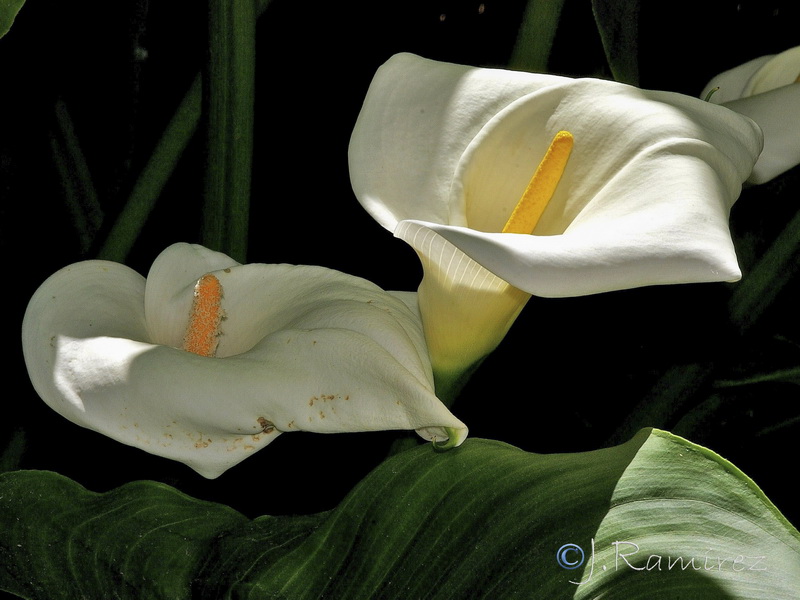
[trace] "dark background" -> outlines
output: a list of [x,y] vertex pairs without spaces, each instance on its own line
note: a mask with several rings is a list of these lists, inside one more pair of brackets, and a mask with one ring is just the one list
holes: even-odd
[[[0,45],[0,244],[7,259],[6,308],[12,312],[8,329],[5,403],[0,440],[25,440],[19,467],[55,470],[98,492],[135,479],[158,479],[200,498],[224,502],[250,515],[296,513],[330,509],[383,457],[396,434],[286,435],[214,481],[203,480],[187,467],[120,444],[69,423],[45,406],[30,386],[19,348],[19,326],[29,297],[45,278],[65,264],[93,257],[170,117],[204,60],[206,50],[204,3],[193,0],[92,2],[29,1]],[[799,364],[796,279],[787,271],[787,286],[757,325],[744,334],[730,320],[727,306],[735,285],[711,284],[647,288],[572,299],[532,299],[503,343],[476,374],[453,409],[475,436],[499,439],[536,453],[590,451],[626,438],[623,422],[672,430],[723,455],[752,477],[796,526],[800,512],[786,481],[793,476],[798,424],[797,385],[790,380],[756,386],[720,387],[718,381]],[[395,52],[410,51],[430,58],[484,66],[505,66],[511,53],[525,4],[522,0],[473,2],[336,2],[275,0],[258,24],[255,154],[248,261],[320,264],[370,279],[386,289],[415,290],[421,274],[415,253],[374,222],[354,199],[348,180],[346,144],[374,70]],[[681,2],[647,4],[640,12],[638,62],[641,86],[697,95],[712,75],[746,60],[800,44],[797,4],[719,1]],[[144,274],[161,249],[176,241],[198,242],[204,153],[199,138],[187,150],[127,263]],[[798,175],[796,168],[770,184],[744,191],[732,214],[734,239],[746,274],[799,208]],[[58,136],[56,106],[67,109],[87,161],[105,217],[92,243],[83,249],[64,198],[64,183],[55,167],[52,140]],[[611,77],[588,0],[567,0],[548,70],[561,75]],[[697,373],[669,414],[637,420],[653,388],[671,368],[673,373]]]

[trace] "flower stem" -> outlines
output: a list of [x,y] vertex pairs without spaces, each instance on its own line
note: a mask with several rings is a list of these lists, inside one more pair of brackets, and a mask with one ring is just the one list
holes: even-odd
[[124,262],[151,213],[162,190],[172,174],[182,154],[195,132],[200,118],[201,106],[201,80],[199,74],[193,82],[167,127],[144,168],[140,174],[122,211],[116,220],[98,254],[98,258],[120,262]]
[[54,106],[58,132],[51,134],[50,142],[55,164],[78,237],[79,248],[82,253],[88,252],[97,232],[102,225],[103,213],[89,168],[68,109],[63,101],[58,100]]
[[[800,212],[799,210],[751,270],[735,287],[728,301],[729,319],[741,344],[748,344],[747,336],[765,316],[779,295],[794,278],[800,263]],[[623,440],[642,427],[668,427],[685,409],[699,393],[707,393],[716,376],[715,363],[707,362],[699,364],[673,366],[658,380],[650,392],[633,410],[626,421],[609,439],[610,444]]]
[[[201,78],[198,74],[169,123],[145,167],[139,175],[125,206],[113,226],[98,254],[98,258],[120,262],[124,262],[154,207],[163,188],[171,176],[180,158],[196,131],[201,115]],[[258,17],[267,9],[272,0],[257,0],[256,5]]]
[[751,271],[737,284],[729,302],[729,311],[731,320],[743,333],[751,329],[773,303],[775,299],[788,284],[793,281],[793,275],[797,272],[800,258],[800,211],[798,211],[782,232],[776,238]]
[[508,66],[512,69],[535,72],[546,72],[564,2],[564,0],[545,1],[537,0],[527,0],[521,24]]
[[446,372],[434,370],[435,391],[437,396],[447,408],[452,408],[461,391],[482,363],[486,357],[483,357],[465,369],[455,372]]
[[202,241],[205,246],[225,253],[242,263],[246,259],[252,166],[255,72],[255,40],[256,4],[251,0],[209,0],[209,51],[204,90],[204,104],[207,120],[207,162],[202,235]]
[[23,429],[18,427],[14,431],[8,444],[0,455],[0,474],[19,469],[24,454],[26,449],[27,441],[26,435]]

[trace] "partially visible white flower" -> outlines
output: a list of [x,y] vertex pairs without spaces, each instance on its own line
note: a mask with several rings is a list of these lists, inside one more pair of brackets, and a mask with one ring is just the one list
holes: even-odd
[[208,478],[215,477],[274,440],[280,433],[294,431],[329,433],[413,428],[425,439],[459,445],[468,431],[434,395],[432,374],[419,319],[402,300],[362,279],[320,267],[258,264],[240,265],[227,256],[196,245],[176,244],[166,249],[154,262],[147,279],[118,263],[93,260],[70,265],[47,279],[32,297],[23,322],[22,337],[25,360],[33,386],[48,405],[73,422],[152,453],[183,462]]
[[[454,379],[497,346],[531,294],[549,297],[575,296],[650,285],[737,280],[741,276],[728,226],[729,212],[761,149],[760,132],[752,121],[720,107],[679,94],[644,90],[614,82],[470,67],[426,60],[406,53],[391,58],[375,75],[353,132],[349,152],[351,180],[357,199],[379,223],[414,247],[423,262],[424,276],[419,289],[420,309],[437,379]],[[504,229],[538,166],[561,131],[571,132],[574,143],[570,155],[547,170],[558,182],[541,216],[528,230]]]
[[710,102],[723,105],[754,120],[764,132],[764,148],[748,181],[758,184],[767,182],[800,163],[800,79],[800,45],[778,54],[759,57],[715,76],[705,87],[700,97],[705,98],[714,90],[710,97]]

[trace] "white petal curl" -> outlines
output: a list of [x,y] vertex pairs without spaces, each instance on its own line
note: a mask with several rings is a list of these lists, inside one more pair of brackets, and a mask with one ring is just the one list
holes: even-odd
[[[407,54],[394,56],[376,73],[350,141],[351,179],[357,198],[382,225],[393,232],[406,219],[430,228],[498,276],[529,293],[544,296],[570,296],[663,283],[737,280],[740,274],[728,227],[728,213],[762,146],[759,131],[752,121],[716,106],[677,94],[642,90],[614,82],[474,68],[431,61]],[[499,234],[554,134],[563,128],[573,134],[576,145],[555,195],[533,235]]]
[[[415,429],[423,438],[443,441],[451,433],[459,444],[468,431],[434,395],[431,369],[418,319],[404,302],[364,280],[323,268],[282,265],[239,265],[224,255],[196,246],[178,243],[165,250],[154,263],[147,280],[123,265],[101,261],[87,261],[66,267],[49,278],[31,298],[23,324],[23,350],[33,386],[48,405],[73,422],[152,453],[183,462],[206,477],[215,477],[274,440],[280,433],[292,431],[334,432]],[[191,306],[193,282],[210,270],[222,282],[224,313],[216,357],[203,357],[179,349]]]
[[711,90],[718,88],[711,96],[710,101],[724,106],[755,121],[764,133],[764,148],[748,179],[750,183],[763,184],[792,168],[800,164],[800,82],[800,45],[775,55],[762,56],[728,70],[712,78],[701,93],[703,99]]
[[[351,137],[349,156],[351,182],[357,199],[379,223],[414,247],[426,268],[418,299],[435,370],[461,370],[496,346],[530,294],[551,297],[575,296],[650,285],[736,280],[741,276],[728,225],[729,212],[762,147],[761,133],[753,121],[724,108],[678,94],[644,90],[614,82],[470,67],[427,60],[410,54],[398,54],[382,66],[375,75]],[[500,233],[554,135],[561,130],[571,131],[576,142],[560,182],[532,235]],[[459,320],[476,324],[474,328],[456,326]],[[519,293],[510,295],[506,284],[514,286]]]

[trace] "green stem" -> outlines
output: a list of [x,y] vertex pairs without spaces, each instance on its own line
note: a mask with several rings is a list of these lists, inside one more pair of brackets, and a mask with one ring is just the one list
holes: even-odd
[[209,56],[204,89],[207,120],[207,163],[202,236],[203,245],[221,251],[242,262],[246,258],[252,165],[254,106],[256,5],[252,0],[209,0]]
[[0,456],[0,474],[19,469],[26,447],[27,442],[26,435],[23,429],[17,428],[13,433],[7,446]]
[[[202,95],[201,76],[197,75],[167,127],[147,164],[139,175],[123,210],[118,217],[99,252],[98,257],[109,260],[124,262],[143,228],[146,221],[153,209],[164,186],[171,176],[180,158],[196,131],[201,115]],[[272,0],[257,0],[257,12],[260,17],[268,7]]]
[[59,100],[54,107],[59,133],[51,135],[50,142],[56,168],[60,177],[65,199],[71,214],[74,226],[77,231],[80,251],[84,254],[88,251],[103,220],[103,214],[95,187],[69,112],[65,104]]
[[546,72],[564,2],[564,0],[528,0],[525,9],[522,21],[508,65],[511,69],[534,72]]
[[[761,320],[782,290],[792,281],[800,266],[800,210],[776,238],[754,267],[735,288],[728,302],[729,319],[742,336],[753,330],[754,326]],[[708,390],[714,378],[715,371],[713,363],[690,365],[679,365],[671,368],[663,375],[650,392],[632,411],[628,419],[608,440],[612,444],[627,439],[632,433],[645,426],[665,427],[690,404],[697,393]]]
[[625,421],[621,424],[608,440],[608,445],[615,445],[627,439],[644,427],[667,427],[691,402],[695,395],[709,383],[714,373],[713,365],[706,363],[685,365],[677,365],[670,368],[663,374],[650,391],[632,410]]
[[596,26],[602,43],[607,64],[615,81],[619,81],[633,85],[639,85],[639,38],[640,4],[639,0],[618,0],[611,2],[596,0],[592,0],[591,4]]
[[98,254],[98,258],[120,262],[124,262],[151,213],[162,190],[172,174],[183,152],[197,129],[201,110],[201,77],[197,76],[167,127],[152,155],[137,179],[126,204],[116,220]]
[[732,322],[743,332],[749,330],[764,314],[782,290],[790,283],[800,267],[800,210],[780,233],[752,270],[736,287],[729,302],[729,311]]
[[483,357],[464,370],[455,372],[446,372],[434,370],[435,391],[437,396],[448,409],[452,407],[464,387],[486,358],[487,357]]

